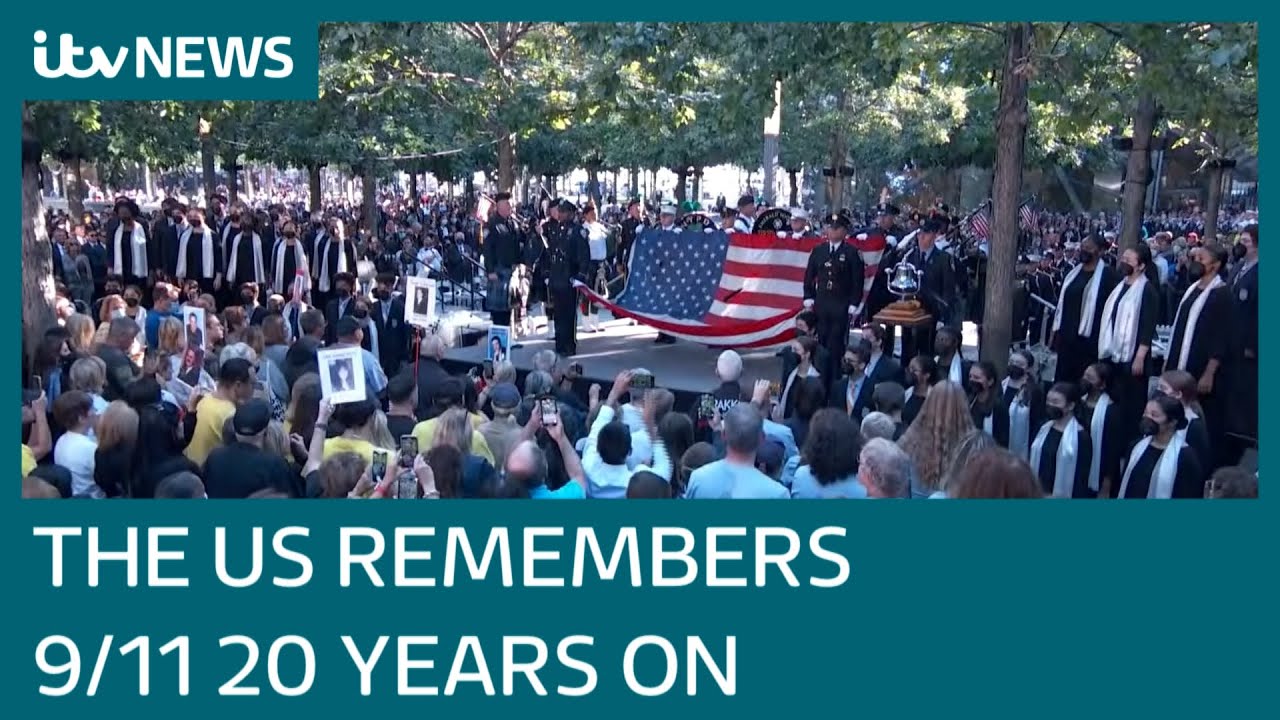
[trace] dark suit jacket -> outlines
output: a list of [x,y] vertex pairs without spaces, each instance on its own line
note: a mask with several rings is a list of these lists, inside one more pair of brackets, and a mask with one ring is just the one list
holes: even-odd
[[[798,359],[788,346],[778,352],[778,356],[782,358],[782,371],[779,381],[779,387],[784,389],[788,378],[798,365]],[[812,366],[820,372],[828,367],[829,353],[824,346],[819,345],[815,351]],[[824,375],[819,379],[829,387],[830,379]]]
[[[872,394],[875,384],[871,379],[864,377],[850,415],[856,422],[860,422],[864,414],[871,409]],[[843,377],[832,384],[828,403],[829,407],[846,410],[846,397],[851,378]]]
[[1245,350],[1250,351],[1254,359],[1258,358],[1259,332],[1259,311],[1258,290],[1259,284],[1258,265],[1256,264],[1242,276],[1240,272],[1241,263],[1234,269],[1227,280],[1233,302],[1234,334],[1232,351],[1235,355],[1242,356]]
[[325,319],[326,323],[325,336],[325,342],[326,346],[334,344],[337,340],[336,331],[336,327],[338,320],[342,317],[348,317],[353,315],[355,304],[355,298],[348,299],[345,309],[340,316],[339,313],[340,301],[336,298],[328,301],[325,308]]
[[434,359],[424,357],[419,360],[417,370],[417,383],[418,393],[417,416],[420,421],[426,419],[428,413],[433,406],[436,393],[442,384],[452,376]]
[[907,257],[907,261],[925,273],[921,283],[921,300],[936,320],[952,323],[953,304],[956,298],[956,283],[953,266],[949,255],[935,246],[926,262],[920,248],[913,248]]
[[[397,296],[386,303],[377,300],[373,305],[371,311],[372,318],[377,328],[379,343],[378,355],[384,370],[388,376],[394,375],[406,361],[408,355],[410,331],[409,327],[404,321],[404,298]],[[389,305],[386,321],[384,323],[383,312],[385,305]]]

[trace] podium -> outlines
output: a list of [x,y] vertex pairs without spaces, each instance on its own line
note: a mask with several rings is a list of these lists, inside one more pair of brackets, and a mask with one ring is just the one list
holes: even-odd
[[[923,327],[932,327],[935,321],[933,317],[922,305],[917,299],[897,301],[887,306],[873,316],[873,322],[886,326],[891,340],[897,337],[897,328],[903,328],[903,341],[905,346],[907,331],[911,329]],[[900,358],[904,364],[911,359],[904,356]],[[888,354],[894,354],[892,348]]]

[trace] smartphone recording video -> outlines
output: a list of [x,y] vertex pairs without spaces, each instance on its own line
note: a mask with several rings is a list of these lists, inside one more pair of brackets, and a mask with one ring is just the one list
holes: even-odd
[[547,397],[538,400],[541,419],[543,425],[559,425],[559,416],[557,404],[554,398]]
[[632,376],[630,384],[631,387],[637,389],[652,389],[654,386],[654,376],[651,374],[637,374]]
[[375,484],[382,481],[386,474],[388,459],[388,451],[381,449],[375,449],[372,454],[371,472],[371,479]]
[[412,468],[414,461],[418,454],[418,444],[416,436],[407,434],[400,437],[399,442],[399,466],[402,468]]

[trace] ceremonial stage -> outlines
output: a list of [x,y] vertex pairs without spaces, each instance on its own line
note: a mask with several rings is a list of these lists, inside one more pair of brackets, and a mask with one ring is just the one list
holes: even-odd
[[[680,341],[674,344],[655,344],[656,330],[624,319],[606,319],[602,316],[601,331],[594,333],[579,332],[577,336],[577,355],[562,362],[562,366],[572,362],[582,364],[583,377],[575,389],[585,395],[591,383],[601,384],[603,398],[619,372],[627,369],[644,368],[654,374],[656,387],[669,389],[676,394],[676,409],[686,410],[694,407],[699,395],[713,391],[720,384],[715,375],[716,360],[722,350]],[[488,321],[458,328],[460,338],[479,331],[479,341],[447,350],[443,364],[451,372],[464,372],[483,363],[486,352],[484,338]],[[776,356],[778,348],[741,351],[743,363],[742,385],[748,392],[758,378],[780,382],[781,359]],[[531,369],[534,354],[543,349],[554,350],[554,340],[541,324],[546,320],[538,316],[539,328],[533,335],[512,341],[520,346],[509,350],[510,359],[517,369],[521,383]]]

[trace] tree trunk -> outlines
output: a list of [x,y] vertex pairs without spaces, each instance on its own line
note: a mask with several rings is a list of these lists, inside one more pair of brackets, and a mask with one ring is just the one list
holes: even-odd
[[85,185],[83,179],[83,160],[78,157],[73,157],[68,162],[72,181],[66,189],[69,214],[77,222],[81,221],[84,215]]
[[677,183],[675,189],[675,198],[678,205],[684,203],[687,198],[687,186],[688,182],[687,167],[680,167],[671,169],[677,174]]
[[309,190],[309,209],[311,213],[319,212],[322,207],[322,184],[321,169],[318,163],[314,163],[307,166]]
[[217,182],[216,181],[215,154],[213,140],[210,134],[206,132],[200,135],[200,147],[204,198],[206,209],[210,206],[211,199],[216,193]]
[[774,87],[774,102],[770,116],[764,120],[762,161],[763,173],[763,184],[762,201],[765,206],[775,206],[775,187],[776,167],[778,162],[781,113],[781,103],[782,83],[780,78],[775,80]]
[[247,166],[244,172],[244,192],[248,197],[253,198],[254,196],[256,183],[254,181],[252,168]]
[[[840,169],[844,166],[848,152],[847,140],[844,123],[837,123],[833,132],[830,144],[829,163],[833,175],[826,178],[828,208],[834,213],[844,207],[844,192],[846,179],[839,176]],[[847,90],[841,90],[839,97],[838,111],[842,115],[847,111],[850,101]]]
[[1005,31],[1006,52],[1001,82],[997,120],[997,144],[992,193],[992,224],[981,343],[982,359],[996,364],[999,376],[1003,376],[1012,342],[1012,314],[1018,232],[1018,211],[1028,119],[1028,81],[1025,70],[1032,34],[1031,23],[1009,23]]
[[223,168],[227,178],[227,193],[228,203],[231,204],[238,202],[239,186],[238,171],[236,165],[238,155],[229,155],[223,157]]
[[1150,92],[1144,92],[1139,98],[1133,121],[1132,147],[1129,153],[1122,198],[1122,225],[1120,235],[1120,247],[1124,249],[1136,246],[1141,238],[1141,228],[1147,191],[1147,179],[1151,168],[1149,151],[1156,118],[1156,105],[1154,97]]
[[510,192],[515,183],[515,174],[516,154],[515,137],[513,133],[506,133],[501,136],[498,145],[498,192]]
[[602,205],[601,200],[601,191],[599,177],[599,166],[594,164],[589,164],[587,167],[588,178],[587,191],[588,196],[592,203],[598,208]]
[[409,190],[411,207],[416,210],[419,206],[420,202],[420,197],[418,175],[417,170],[410,172],[409,181]]
[[361,168],[360,174],[362,190],[362,216],[364,220],[364,226],[370,230],[376,238],[380,236],[380,231],[378,219],[377,188],[377,179],[371,166]]
[[1209,183],[1204,213],[1204,242],[1208,243],[1216,240],[1224,177],[1224,170],[1218,163],[1212,163],[1208,168],[1208,179]]
[[23,219],[21,264],[21,303],[23,339],[28,362],[32,361],[45,331],[54,324],[55,285],[53,276],[52,255],[45,219],[40,182],[42,152],[29,106],[23,104],[21,176]]
[[789,207],[799,207],[799,194],[798,174],[799,172],[796,168],[787,170],[789,190]]

